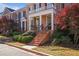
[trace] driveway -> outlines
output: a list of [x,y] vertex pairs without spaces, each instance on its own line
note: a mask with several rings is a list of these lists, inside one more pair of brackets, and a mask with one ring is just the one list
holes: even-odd
[[14,47],[9,46],[5,44],[0,44],[0,56],[38,56],[36,54],[22,50]]

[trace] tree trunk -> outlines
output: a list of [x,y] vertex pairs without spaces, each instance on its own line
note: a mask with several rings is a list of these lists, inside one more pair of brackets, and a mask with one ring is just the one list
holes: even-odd
[[78,35],[78,33],[79,32],[75,31],[74,36],[74,41],[75,45],[74,43],[75,47],[78,47],[78,38],[79,40]]

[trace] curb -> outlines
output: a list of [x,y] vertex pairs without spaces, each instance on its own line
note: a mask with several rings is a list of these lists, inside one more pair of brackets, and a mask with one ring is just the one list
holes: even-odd
[[34,53],[41,56],[52,56],[41,52],[40,52],[33,50],[23,48],[16,46],[9,44],[5,44],[7,45],[18,48],[29,52]]

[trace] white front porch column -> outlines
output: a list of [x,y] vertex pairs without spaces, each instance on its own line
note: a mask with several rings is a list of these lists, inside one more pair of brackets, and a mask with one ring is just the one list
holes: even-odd
[[[40,14],[40,27],[42,24],[42,16]],[[41,26],[40,29],[41,31]]]
[[21,30],[22,32],[23,24],[22,26],[23,21],[21,19]]
[[31,23],[32,17],[29,17],[29,32],[31,29]]
[[54,23],[53,12],[51,15],[51,30],[54,30]]
[[24,21],[24,28],[25,32],[26,30],[27,25],[26,27],[26,21]]
[[23,16],[23,12],[21,10],[21,19]]

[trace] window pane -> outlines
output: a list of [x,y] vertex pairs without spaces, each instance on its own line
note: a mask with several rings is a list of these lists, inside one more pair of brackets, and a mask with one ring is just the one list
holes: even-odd
[[47,3],[45,3],[45,6],[47,6]]
[[41,3],[39,3],[39,7],[41,7]]
[[23,11],[23,17],[26,17],[26,11]]
[[36,4],[34,4],[34,9],[36,9]]

